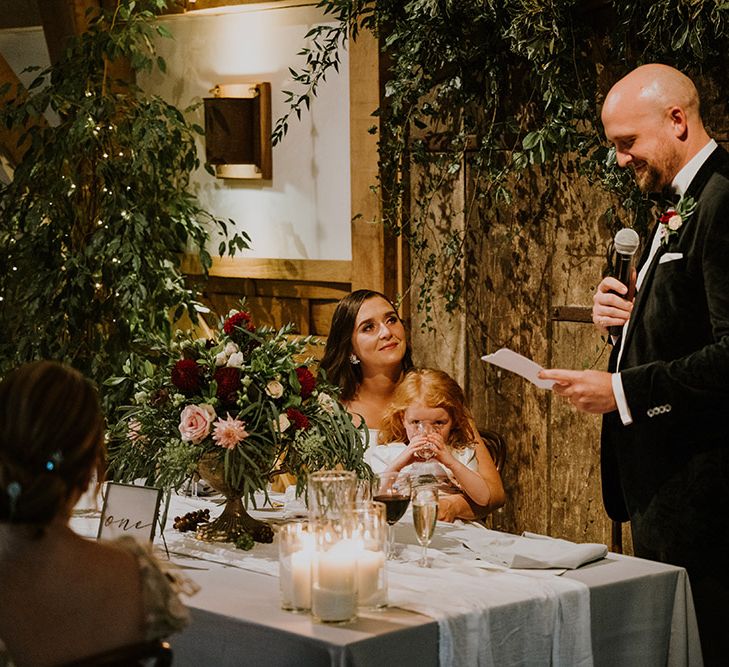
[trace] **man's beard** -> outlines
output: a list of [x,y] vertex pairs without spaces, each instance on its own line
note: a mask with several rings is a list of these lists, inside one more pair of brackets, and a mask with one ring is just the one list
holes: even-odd
[[678,172],[678,166],[676,157],[672,155],[665,155],[656,159],[654,163],[647,163],[641,168],[640,172],[634,170],[634,177],[640,190],[645,194],[659,193],[670,185],[673,179]]

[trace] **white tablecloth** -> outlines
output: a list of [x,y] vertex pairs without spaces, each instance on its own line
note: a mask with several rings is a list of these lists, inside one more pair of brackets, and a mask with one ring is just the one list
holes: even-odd
[[[430,553],[434,566],[427,570],[414,565],[419,553],[414,544],[414,532],[407,516],[397,526],[396,539],[405,545],[399,562],[387,563],[390,606],[429,616],[437,621],[436,651],[433,656],[432,620],[391,609],[363,617],[343,628],[319,625],[308,616],[298,616],[278,610],[276,545],[258,545],[247,553],[228,545],[197,542],[191,533],[182,534],[169,528],[163,534],[172,559],[188,568],[186,573],[204,589],[189,601],[195,622],[182,641],[172,640],[176,650],[175,664],[193,664],[204,657],[199,653],[186,659],[190,636],[196,636],[195,651],[203,644],[209,646],[208,664],[250,664],[235,652],[219,655],[218,648],[237,642],[229,633],[232,627],[248,649],[263,635],[277,638],[278,658],[272,663],[263,655],[249,663],[289,664],[281,648],[309,655],[313,664],[329,664],[318,653],[323,636],[330,664],[378,664],[372,658],[378,655],[396,656],[400,641],[412,641],[412,649],[404,653],[407,665],[438,657],[440,665],[589,665],[593,664],[688,665],[701,664],[694,613],[685,572],[679,568],[613,555],[598,563],[618,566],[603,575],[599,567],[590,566],[559,576],[548,571],[517,571],[476,559],[462,544],[465,530],[485,531],[480,526],[456,527],[439,523]],[[619,600],[611,593],[623,588],[636,595],[637,628],[629,628],[618,618],[611,617]],[[170,517],[210,504],[202,499],[173,497]],[[622,662],[612,661],[624,645],[604,635],[602,627],[628,636]],[[654,585],[659,602],[652,601],[651,618],[644,618],[644,599]],[[81,533],[91,534],[89,514],[73,522]],[[236,586],[241,584],[261,592],[254,604]],[[272,511],[250,512],[261,519],[276,515]],[[370,650],[354,650],[361,641],[368,644]],[[368,627],[367,638],[361,636],[360,626]],[[209,637],[211,625],[222,629]],[[250,573],[267,576],[271,584]],[[262,621],[250,625],[257,616]]]

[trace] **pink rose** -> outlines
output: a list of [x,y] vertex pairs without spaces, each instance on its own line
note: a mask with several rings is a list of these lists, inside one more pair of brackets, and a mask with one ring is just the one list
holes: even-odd
[[214,408],[208,404],[200,404],[196,405],[189,405],[184,408],[181,414],[179,428],[183,441],[191,442],[194,444],[198,444],[210,433],[211,425],[216,416]]

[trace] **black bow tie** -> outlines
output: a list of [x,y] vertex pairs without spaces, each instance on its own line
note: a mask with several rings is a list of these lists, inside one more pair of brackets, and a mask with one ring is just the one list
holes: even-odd
[[663,191],[649,194],[648,199],[653,202],[653,204],[663,210],[676,206],[682,197],[679,194],[666,187]]
[[673,191],[669,191],[663,195],[663,201],[666,206],[676,206],[679,202],[682,196]]

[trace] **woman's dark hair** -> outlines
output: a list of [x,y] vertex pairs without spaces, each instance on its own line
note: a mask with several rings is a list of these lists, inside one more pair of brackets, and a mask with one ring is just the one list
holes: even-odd
[[0,521],[28,524],[44,525],[50,522],[66,504],[74,492],[82,492],[88,485],[94,469],[99,469],[103,461],[104,441],[104,422],[96,390],[86,378],[74,369],[56,362],[40,361],[21,366],[6,376],[0,385]]
[[[352,345],[351,341],[358,312],[365,301],[375,297],[380,297],[389,303],[396,313],[397,309],[388,297],[377,291],[362,289],[350,293],[339,301],[333,316],[324,354],[320,367],[324,370],[329,381],[340,388],[342,400],[348,401],[353,398],[362,379],[361,366],[352,364],[350,358],[352,351]],[[402,362],[403,371],[409,370],[412,366],[411,351],[408,343]]]

